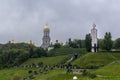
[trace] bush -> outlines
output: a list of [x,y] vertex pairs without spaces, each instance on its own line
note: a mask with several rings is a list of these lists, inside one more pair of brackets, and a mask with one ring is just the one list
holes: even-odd
[[91,73],[90,72],[88,76],[91,78],[95,78],[97,76],[95,74]]
[[86,75],[88,74],[86,70],[84,69],[82,72],[83,77],[84,76],[88,76]]
[[96,75],[86,70],[81,71],[84,73],[81,75],[85,76],[89,76],[91,78],[95,78],[96,76]]
[[88,69],[97,69],[101,66],[89,65],[85,67]]
[[32,73],[32,70],[29,70],[28,72],[29,74]]

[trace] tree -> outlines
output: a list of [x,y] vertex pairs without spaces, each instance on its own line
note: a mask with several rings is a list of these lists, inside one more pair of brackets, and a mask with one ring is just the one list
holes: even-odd
[[81,40],[77,40],[77,42],[76,40],[78,48],[79,48],[83,47],[80,45],[82,45]]
[[47,55],[46,51],[42,48],[39,48],[39,47],[35,49],[34,52],[33,57],[36,58],[40,57],[47,56]]
[[55,43],[54,45],[54,49],[59,48],[61,48],[61,44],[59,43]]
[[72,42],[72,46],[70,47],[75,48],[80,48],[81,44],[81,40],[77,39],[74,39]]
[[68,40],[68,46],[71,47],[72,41],[70,37]]
[[112,43],[112,37],[110,32],[106,32],[104,38],[103,42],[104,44],[104,49],[108,51],[110,51],[112,48],[113,41]]
[[85,40],[81,40],[81,45],[80,46],[81,48],[85,48]]
[[114,43],[114,48],[116,49],[120,49],[120,38],[119,38],[115,40]]
[[30,59],[32,57],[34,52],[32,47],[30,47],[29,54]]
[[98,39],[98,44],[100,49],[104,49],[104,39]]
[[83,46],[84,42],[82,45],[82,40],[78,39],[74,39],[73,42],[70,37],[68,40],[68,47],[73,48],[83,48]]
[[56,40],[56,43],[54,45],[54,49],[59,48],[61,48],[62,45],[57,41],[59,40]]
[[86,50],[89,52],[91,52],[92,45],[91,44],[92,38],[91,40],[91,35],[90,34],[86,34],[85,42]]

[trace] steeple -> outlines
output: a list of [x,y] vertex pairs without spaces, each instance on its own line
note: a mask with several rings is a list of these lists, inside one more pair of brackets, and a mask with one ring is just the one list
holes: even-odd
[[91,41],[92,45],[92,50],[91,51],[93,52],[97,52],[98,47],[98,43],[97,40],[98,42],[97,37],[97,31],[96,27],[95,29],[96,25],[94,22],[92,26],[94,28],[91,29],[91,33],[92,43]]
[[96,26],[95,22],[94,24],[93,22],[93,28],[97,27]]
[[44,27],[43,33],[44,33],[42,40],[43,42],[41,46],[43,49],[47,50],[50,44],[50,30],[48,26],[48,25],[47,23]]
[[32,45],[33,43],[31,39],[28,43],[28,44]]

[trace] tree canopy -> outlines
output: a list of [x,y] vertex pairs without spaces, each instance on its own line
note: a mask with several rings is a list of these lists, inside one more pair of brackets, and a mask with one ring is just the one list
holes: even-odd
[[104,50],[110,51],[112,48],[112,43],[113,45],[111,33],[110,32],[106,32],[104,38],[103,42],[104,46],[103,44],[104,48]]
[[120,38],[119,38],[115,40],[114,43],[114,48],[116,49],[120,49]]
[[89,52],[91,52],[92,45],[91,42],[92,41],[91,36],[90,34],[86,34],[85,41],[86,50]]
[[16,43],[12,44],[8,43],[6,44],[1,44],[0,47],[0,68],[6,68],[16,66],[18,66],[28,59],[31,58],[36,58],[44,56],[47,56],[47,54],[45,50],[39,47],[33,46],[35,45],[30,45],[26,43]]

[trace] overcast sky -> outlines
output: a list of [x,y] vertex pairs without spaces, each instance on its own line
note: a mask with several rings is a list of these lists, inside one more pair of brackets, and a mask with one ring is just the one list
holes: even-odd
[[15,39],[15,42],[28,42],[29,40],[33,40],[33,42],[37,45],[41,45],[42,41],[43,32],[43,28],[45,24],[48,24],[50,28],[50,31],[51,41],[59,40],[64,42],[68,40],[68,38],[77,39],[84,39],[86,34],[89,33],[92,27],[92,24],[95,23],[98,30],[98,38],[103,38],[105,32],[111,32],[112,34],[113,39],[120,37],[120,0],[0,0],[0,43],[6,43],[13,38]]

